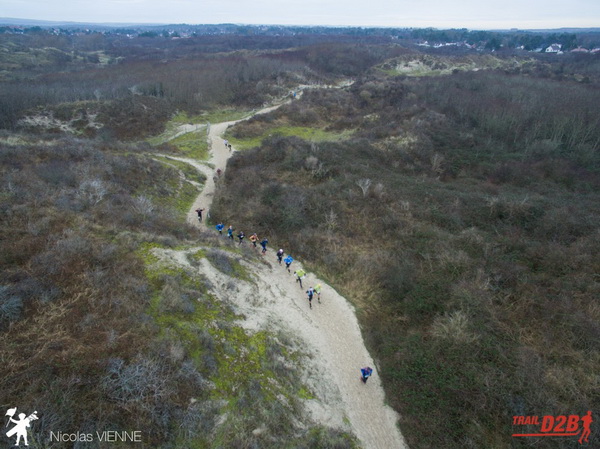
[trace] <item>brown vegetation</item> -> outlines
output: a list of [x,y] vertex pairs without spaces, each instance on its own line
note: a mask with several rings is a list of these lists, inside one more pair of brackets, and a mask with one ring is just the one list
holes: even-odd
[[[331,280],[358,305],[365,335],[379,360],[390,401],[403,415],[402,429],[411,447],[528,447],[528,440],[510,440],[512,415],[579,414],[598,408],[593,373],[599,369],[600,319],[597,308],[598,235],[600,171],[597,105],[600,101],[595,87],[489,72],[416,80],[369,78],[344,91],[330,90],[307,93],[299,103],[276,113],[293,123],[300,108],[320,122],[328,118],[332,127],[354,126],[356,138],[346,142],[313,144],[294,138],[271,137],[259,148],[234,156],[225,175],[225,188],[219,191],[212,212],[215,219],[241,221],[272,236],[272,240]],[[571,447],[571,441],[536,441],[537,447]],[[327,171],[324,177],[313,176],[316,165]],[[245,127],[232,132],[243,134]]]
[[20,399],[22,404],[44,411],[38,427],[41,436],[58,429],[85,429],[92,421],[96,430],[126,426],[149,427],[149,441],[162,441],[168,429],[168,417],[186,404],[176,364],[160,353],[165,350],[145,315],[151,293],[141,261],[135,255],[141,234],[154,235],[162,242],[174,241],[190,232],[173,211],[153,206],[151,200],[143,207],[137,207],[140,191],[151,192],[175,174],[140,153],[140,147],[128,146],[129,156],[120,155],[112,148],[75,139],[58,139],[50,141],[17,145],[3,144],[0,149],[3,185],[1,266],[2,300],[2,391]]

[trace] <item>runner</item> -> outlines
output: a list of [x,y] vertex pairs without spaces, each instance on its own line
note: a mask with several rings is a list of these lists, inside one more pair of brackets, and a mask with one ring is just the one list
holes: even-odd
[[224,224],[222,223],[218,223],[216,226],[216,230],[218,231],[221,236],[224,228]]
[[283,249],[279,249],[277,252],[277,258],[279,265],[281,265],[283,257],[284,252]]
[[296,282],[299,282],[301,289],[302,287],[302,279],[306,274],[306,272],[304,270],[300,269],[298,271],[297,269],[294,273],[296,276]]
[[268,239],[266,238],[264,238],[260,243],[262,247],[262,254],[264,255],[266,253],[267,249]]
[[198,208],[200,209],[196,209],[195,212],[197,212],[199,222],[202,222],[202,212],[206,209],[204,208]]
[[249,238],[249,239],[252,243],[255,248],[256,248],[256,244],[258,240],[257,234],[255,233],[253,233]]
[[318,301],[320,304],[321,294],[321,288],[322,288],[321,284],[317,284],[314,289],[315,293],[316,292]]
[[230,225],[227,231],[228,238],[231,238],[229,239],[234,240],[233,232],[234,230],[232,225]]
[[290,266],[293,261],[293,259],[289,254],[284,260],[286,267],[287,270],[291,275]]
[[312,301],[314,293],[314,290],[312,286],[307,290],[306,294],[307,293],[309,302],[309,306],[312,310]]
[[373,371],[372,368],[367,366],[361,369],[361,378],[362,382],[366,384],[366,383],[368,379],[372,374]]
[[241,245],[245,236],[244,232],[242,231],[240,231],[240,232],[237,236],[239,240],[239,245]]

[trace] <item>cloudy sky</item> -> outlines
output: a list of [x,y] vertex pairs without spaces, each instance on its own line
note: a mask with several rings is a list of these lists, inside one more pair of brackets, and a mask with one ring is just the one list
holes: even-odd
[[600,0],[371,0],[0,0],[0,17],[102,23],[170,23],[205,24],[225,23],[248,24],[327,25],[455,28],[483,29],[510,28],[534,29],[572,27],[600,27]]

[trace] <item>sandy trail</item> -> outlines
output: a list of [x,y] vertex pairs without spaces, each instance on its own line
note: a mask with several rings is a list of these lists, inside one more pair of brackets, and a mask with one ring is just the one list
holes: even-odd
[[[385,405],[384,392],[376,372],[365,385],[360,380],[360,368],[367,365],[375,369],[375,365],[364,344],[357,319],[352,306],[331,287],[309,273],[303,281],[303,288],[296,282],[294,276],[286,271],[284,266],[279,266],[275,260],[268,262],[270,267],[258,269],[258,275],[263,281],[267,279],[271,286],[270,293],[277,303],[276,314],[279,320],[284,321],[294,334],[306,341],[307,347],[316,354],[312,362],[321,366],[321,378],[313,379],[313,388],[319,390],[318,382],[328,382],[330,387],[334,386],[341,399],[341,404],[354,432],[366,449],[407,448],[396,424],[398,416],[391,408]],[[311,310],[305,291],[319,282],[322,286],[321,303],[314,297]],[[274,251],[266,253],[268,258],[275,259]],[[295,261],[291,267],[300,268],[300,264]]]
[[[219,295],[227,295],[246,318],[245,326],[252,329],[269,328],[282,328],[302,342],[303,349],[312,354],[305,380],[318,399],[307,401],[307,408],[316,422],[329,426],[348,429],[356,434],[365,449],[381,449],[408,448],[397,426],[398,415],[385,403],[384,392],[373,361],[365,346],[352,305],[327,284],[309,273],[303,281],[303,289],[295,280],[295,276],[286,271],[285,266],[277,263],[274,250],[271,246],[265,257],[265,264],[254,264],[251,268],[256,277],[253,283],[244,283],[233,296],[227,289],[227,279],[206,261],[201,262],[200,271],[208,277]],[[227,159],[233,154],[224,145],[222,137],[226,129],[240,120],[211,125],[208,138],[211,151],[210,163],[215,169],[190,159],[174,158],[189,163],[207,175],[206,185],[188,213],[187,221],[204,228],[205,224],[199,223],[195,211],[199,206],[209,210],[215,190],[214,175],[217,168],[225,171]],[[322,285],[321,303],[314,297],[311,310],[305,291],[318,283]],[[374,374],[365,385],[359,380],[360,368],[367,365],[374,367]],[[302,266],[297,260],[291,266],[292,272]],[[261,109],[258,113],[266,113],[280,106]],[[175,257],[184,262],[180,255]]]
[[210,206],[216,188],[215,179],[217,169],[221,169],[224,174],[226,167],[227,161],[235,151],[226,148],[222,137],[228,127],[240,122],[248,119],[255,115],[271,112],[281,106],[281,104],[262,109],[250,116],[242,119],[233,121],[211,124],[209,128],[208,139],[210,154],[210,160],[206,163],[201,163],[193,159],[163,155],[165,157],[185,162],[193,166],[201,172],[205,174],[207,178],[205,185],[202,191],[195,201],[187,216],[188,223],[198,225],[198,218],[195,209],[204,208],[203,217],[203,221],[200,226],[206,228],[205,221],[210,212]]

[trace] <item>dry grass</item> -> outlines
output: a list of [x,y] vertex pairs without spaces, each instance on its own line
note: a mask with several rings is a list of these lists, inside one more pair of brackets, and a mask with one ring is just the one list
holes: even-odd
[[470,322],[467,315],[463,312],[458,310],[436,318],[432,324],[430,333],[436,338],[445,339],[465,346],[474,343],[479,337],[477,334],[471,331],[472,324]]

